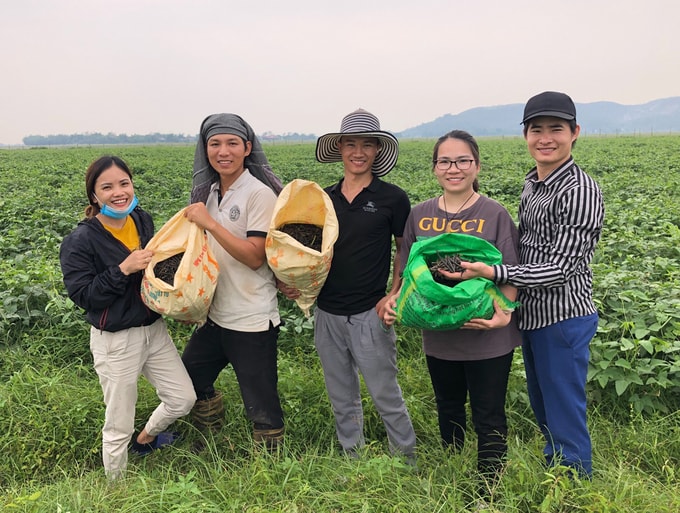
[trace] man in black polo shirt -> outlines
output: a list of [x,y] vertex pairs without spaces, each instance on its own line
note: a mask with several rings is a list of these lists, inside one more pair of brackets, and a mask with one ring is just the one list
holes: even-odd
[[583,476],[590,477],[592,472],[591,441],[586,421],[586,381],[589,357],[589,344],[596,331],[598,316],[592,297],[592,272],[590,266],[603,225],[604,205],[601,192],[596,182],[575,164],[571,151],[580,133],[574,102],[564,93],[547,91],[530,98],[525,106],[523,120],[525,141],[536,165],[526,177],[519,208],[519,265],[488,266],[481,263],[461,263],[465,269],[460,275],[466,279],[479,276],[518,287],[519,325],[523,338],[523,351],[529,396],[539,426],[546,440],[544,451],[548,465],[564,464],[573,467]]
[[[339,236],[334,246],[334,254],[329,274],[318,297],[315,315],[315,343],[323,368],[327,391],[334,411],[337,436],[342,447],[349,455],[364,447],[363,414],[358,371],[362,374],[365,384],[384,423],[392,452],[406,457],[409,464],[415,461],[416,436],[397,381],[396,336],[393,328],[386,328],[381,321],[387,296],[399,290],[400,278],[393,270],[399,268],[398,252],[405,223],[410,211],[410,201],[403,189],[379,179],[395,166],[398,155],[398,142],[392,134],[380,130],[379,119],[361,108],[349,114],[342,120],[340,132],[326,134],[317,140],[316,157],[319,162],[344,162],[344,176],[338,183],[325,189],[332,200],[339,223]],[[386,295],[392,257],[392,237],[395,241],[397,250],[392,271],[392,290]]]

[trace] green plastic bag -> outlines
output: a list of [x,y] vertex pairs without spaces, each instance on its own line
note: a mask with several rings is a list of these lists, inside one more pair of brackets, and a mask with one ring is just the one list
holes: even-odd
[[429,268],[431,264],[441,257],[458,254],[462,260],[474,262],[483,262],[489,265],[502,264],[502,255],[496,247],[481,238],[459,233],[447,233],[413,243],[404,272],[401,292],[396,305],[397,321],[404,325],[429,330],[450,330],[459,328],[466,322],[474,318],[490,319],[494,313],[493,300],[497,301],[503,310],[513,311],[518,304],[507,299],[496,285],[490,280],[483,278],[475,278],[461,281],[453,287],[436,282]]

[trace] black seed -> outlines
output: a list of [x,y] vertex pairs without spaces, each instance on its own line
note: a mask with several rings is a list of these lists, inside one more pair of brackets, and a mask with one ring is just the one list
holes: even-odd
[[321,227],[312,224],[300,223],[288,223],[279,228],[279,230],[289,235],[305,246],[320,252],[321,251],[322,235],[323,231]]
[[155,276],[170,285],[174,285],[174,278],[184,253],[184,252],[174,255],[164,260],[158,262],[154,267],[154,272]]
[[460,255],[456,254],[441,256],[437,252],[437,260],[436,260],[430,264],[429,269],[435,281],[448,286],[455,286],[460,280],[453,280],[443,276],[439,271],[443,270],[454,273],[457,272],[461,272],[464,270],[460,265],[461,260]]

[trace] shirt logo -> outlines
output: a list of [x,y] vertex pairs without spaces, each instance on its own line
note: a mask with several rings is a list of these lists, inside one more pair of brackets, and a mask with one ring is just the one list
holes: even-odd
[[484,233],[484,229],[485,219],[443,219],[440,217],[424,217],[419,220],[418,225],[419,229],[426,232],[440,232],[469,233],[473,232],[480,233]]
[[233,222],[237,221],[240,217],[240,210],[238,206],[239,205],[235,205],[230,208],[229,213],[229,220]]
[[374,202],[370,201],[369,200],[363,208],[364,211],[367,212],[375,213],[378,210]]

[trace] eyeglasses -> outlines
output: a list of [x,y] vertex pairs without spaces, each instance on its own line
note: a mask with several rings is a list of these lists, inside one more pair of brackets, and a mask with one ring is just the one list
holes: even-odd
[[453,164],[459,170],[464,171],[469,170],[472,165],[475,161],[474,159],[462,159],[454,160],[442,159],[437,160],[433,160],[433,164],[436,170],[444,172],[450,170]]

